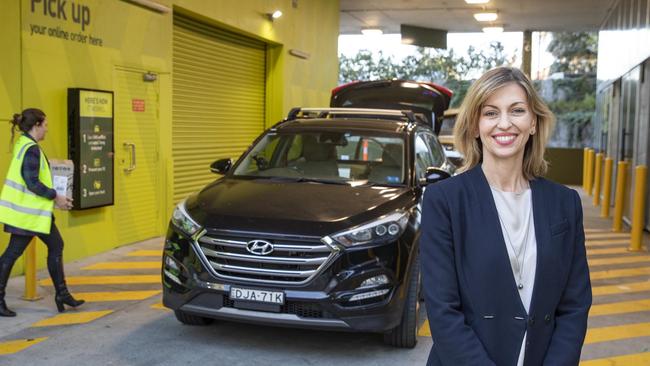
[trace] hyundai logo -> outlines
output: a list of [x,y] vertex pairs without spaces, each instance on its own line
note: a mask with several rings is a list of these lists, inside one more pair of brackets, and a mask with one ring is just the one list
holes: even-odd
[[267,255],[273,252],[274,248],[273,244],[267,241],[263,240],[252,240],[247,243],[246,247],[247,251],[253,254],[258,255]]

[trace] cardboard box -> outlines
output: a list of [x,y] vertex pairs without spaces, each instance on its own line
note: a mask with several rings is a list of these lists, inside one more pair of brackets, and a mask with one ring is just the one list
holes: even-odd
[[57,194],[64,195],[72,199],[73,193],[74,162],[70,160],[66,160],[50,159],[50,168],[52,173],[53,187],[57,192]]

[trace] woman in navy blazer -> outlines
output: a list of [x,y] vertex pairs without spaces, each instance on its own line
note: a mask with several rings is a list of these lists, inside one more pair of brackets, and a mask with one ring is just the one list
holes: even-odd
[[[591,305],[591,288],[585,250],[581,200],[575,191],[542,178],[547,166],[543,150],[555,124],[552,113],[537,94],[530,81],[521,71],[513,68],[497,68],[487,72],[472,85],[461,107],[455,127],[455,146],[466,156],[461,174],[427,187],[423,204],[423,228],[420,246],[424,295],[433,342],[427,365],[495,365],[499,366],[578,365],[586,331],[588,312]],[[523,224],[518,229],[531,235],[513,236],[507,218]],[[508,212],[508,202],[522,202]]]

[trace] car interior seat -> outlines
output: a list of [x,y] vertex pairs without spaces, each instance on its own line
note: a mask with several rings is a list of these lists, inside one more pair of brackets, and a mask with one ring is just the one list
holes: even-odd
[[403,148],[401,144],[387,144],[383,146],[382,156],[382,160],[381,164],[373,166],[368,177],[369,182],[381,183],[396,184],[402,183]]
[[319,142],[315,135],[304,135],[303,140],[303,149],[302,156],[305,160],[298,164],[298,168],[303,172],[305,177],[326,178],[339,178],[338,167],[336,160],[336,150],[335,145],[332,144]]

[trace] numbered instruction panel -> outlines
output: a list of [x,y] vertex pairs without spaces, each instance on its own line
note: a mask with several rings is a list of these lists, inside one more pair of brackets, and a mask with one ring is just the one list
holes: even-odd
[[114,190],[113,145],[114,125],[113,92],[74,88],[70,88],[68,94],[69,159],[73,160],[75,169],[73,187],[74,209],[84,209],[112,205],[114,201]]

